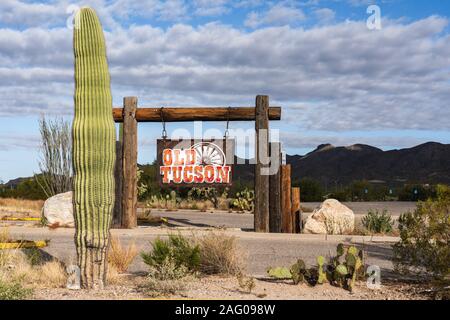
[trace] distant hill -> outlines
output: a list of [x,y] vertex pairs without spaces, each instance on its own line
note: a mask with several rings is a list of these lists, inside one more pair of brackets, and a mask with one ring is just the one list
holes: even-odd
[[[402,185],[406,183],[434,184],[439,183],[450,184],[450,144],[443,144],[430,142],[410,148],[386,151],[367,145],[360,144],[344,147],[336,147],[330,144],[324,144],[319,146],[313,151],[303,156],[297,155],[287,156],[286,162],[292,165],[292,179],[310,178],[319,181],[323,186],[346,185],[355,180],[367,180],[377,183],[387,183],[391,185]],[[253,179],[253,165],[236,166],[234,179],[249,180]]]
[[[298,180],[305,178],[310,178],[320,182],[324,186],[331,187],[338,184],[344,186],[356,180],[367,180],[376,183],[386,183],[390,185],[419,184],[435,184],[439,183],[450,184],[450,144],[445,144],[430,142],[415,147],[396,150],[384,151],[372,146],[360,144],[344,147],[336,147],[330,144],[324,144],[319,146],[313,151],[303,156],[297,155],[287,155],[287,163],[292,164],[292,180]],[[236,158],[236,163],[242,163],[234,167],[233,181],[240,180],[247,183],[252,183],[254,175],[254,166],[247,160]],[[3,186],[9,188],[16,188],[19,183],[30,178],[17,178],[8,182]]]

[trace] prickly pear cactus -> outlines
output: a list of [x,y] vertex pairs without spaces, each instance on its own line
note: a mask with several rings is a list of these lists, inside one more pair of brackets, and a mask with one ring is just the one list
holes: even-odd
[[317,257],[318,271],[318,279],[317,283],[320,284],[327,282],[327,275],[324,269],[325,263],[325,259],[323,256],[319,256]]
[[303,282],[305,280],[306,266],[303,260],[299,259],[295,264],[291,266],[290,271],[291,275],[292,273],[292,278],[295,285],[296,285]]
[[292,277],[292,275],[289,269],[282,267],[276,267],[274,268],[269,268],[267,271],[268,275],[273,278],[278,279],[291,279]]
[[100,22],[94,10],[87,8],[82,8],[76,13],[73,39],[75,62],[75,112],[72,130],[73,144],[74,190],[74,212],[76,229],[75,240],[79,264],[81,271],[81,283],[84,288],[101,288],[105,285],[107,249],[109,242],[109,231],[111,222],[114,200],[115,127],[112,115],[112,100],[110,88],[110,77],[107,64],[105,40]]

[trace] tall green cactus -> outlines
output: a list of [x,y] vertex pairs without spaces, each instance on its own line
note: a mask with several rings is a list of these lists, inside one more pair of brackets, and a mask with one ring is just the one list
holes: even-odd
[[73,39],[75,62],[75,113],[72,130],[73,142],[74,196],[74,212],[76,228],[75,239],[78,261],[81,271],[81,281],[83,288],[94,288],[102,289],[105,283],[107,266],[106,260],[109,241],[109,232],[112,216],[114,200],[115,129],[112,113],[112,101],[104,35],[100,22],[94,10],[87,8],[82,8],[76,13]]

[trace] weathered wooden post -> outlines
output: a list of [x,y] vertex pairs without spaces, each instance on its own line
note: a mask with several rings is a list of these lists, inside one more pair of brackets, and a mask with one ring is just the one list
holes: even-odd
[[137,97],[124,97],[123,124],[123,137],[122,154],[123,168],[122,172],[123,178],[122,213],[122,228],[133,228],[137,226],[137,145],[137,123],[136,119],[137,101]]
[[[281,216],[281,182],[280,178],[281,176],[280,172],[281,168],[281,143],[270,143],[271,159],[274,159],[276,154],[278,157],[278,169],[276,173],[269,176],[269,231],[272,233],[282,233]],[[275,155],[272,155],[273,152]]]
[[118,138],[116,142],[116,159],[114,171],[115,185],[115,200],[113,216],[112,224],[112,228],[122,228],[122,212],[123,182],[123,163],[122,159],[123,155],[123,123],[119,123],[119,131]]
[[291,200],[291,165],[282,165],[281,168],[281,213],[282,233],[292,233],[292,226],[291,209],[292,205]]
[[[255,158],[256,162],[255,167],[255,196],[254,219],[254,228],[255,232],[269,232],[269,175],[261,173],[263,169],[268,170],[268,163],[266,163],[268,158],[268,152],[269,136],[268,132],[269,128],[269,96],[259,95],[256,97],[255,120]],[[267,157],[267,160],[262,158]]]
[[293,187],[291,193],[292,200],[291,203],[291,212],[292,226],[291,233],[300,233],[298,225],[299,221],[300,209],[300,188],[296,187]]

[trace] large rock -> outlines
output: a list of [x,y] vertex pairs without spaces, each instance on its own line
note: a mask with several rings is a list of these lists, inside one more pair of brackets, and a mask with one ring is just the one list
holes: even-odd
[[335,199],[328,199],[322,203],[320,207],[314,210],[314,211],[307,219],[304,228],[304,233],[321,234],[349,234],[353,232],[355,223],[355,217],[353,211]]
[[74,227],[73,205],[72,202],[72,192],[61,193],[49,198],[45,202],[43,208],[43,214],[46,220],[48,225],[52,225],[62,227]]

